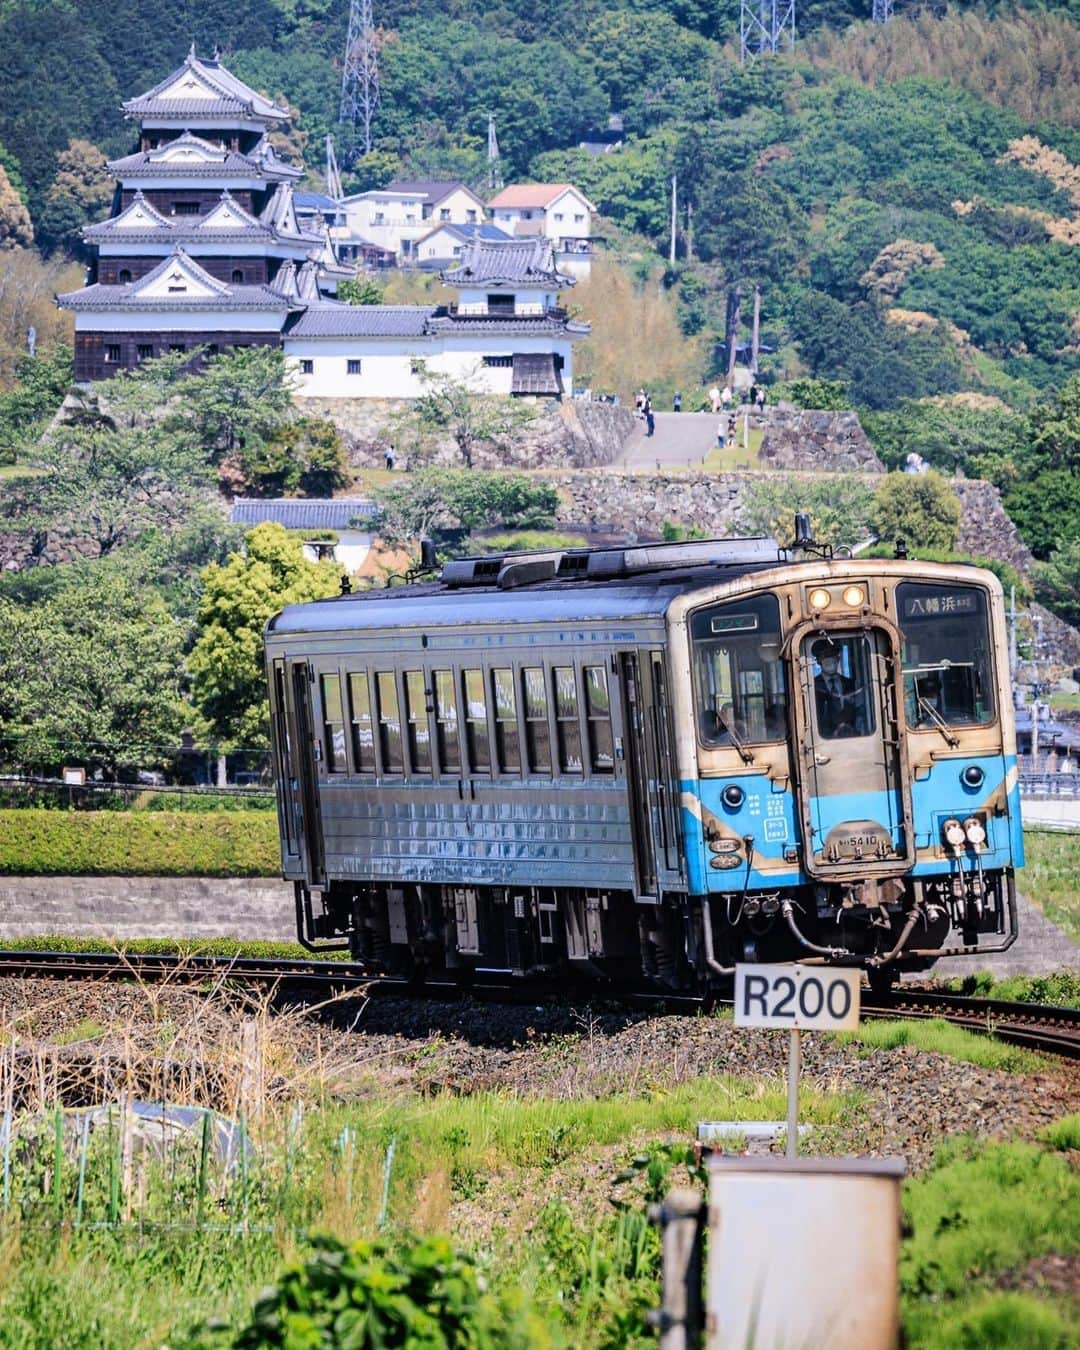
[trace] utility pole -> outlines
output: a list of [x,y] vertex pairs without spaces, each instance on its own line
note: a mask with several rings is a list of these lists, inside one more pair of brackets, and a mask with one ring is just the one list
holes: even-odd
[[349,26],[345,51],[338,122],[360,125],[364,155],[370,153],[372,146],[371,129],[380,94],[377,42],[373,23],[372,0],[350,0]]
[[671,181],[671,233],[669,255],[669,264],[674,267],[676,260],[677,218],[677,175],[673,174]]
[[760,340],[760,325],[761,293],[759,284],[754,285],[754,297],[751,346],[750,367],[751,373],[756,375],[758,371],[758,363]]
[[687,214],[686,233],[685,239],[686,245],[686,259],[687,263],[693,263],[693,204],[688,202],[686,210]]
[[727,383],[731,387],[737,357],[738,335],[741,322],[741,302],[742,288],[737,285],[729,296],[729,347],[727,377]]
[[503,185],[501,170],[500,150],[497,140],[494,115],[489,113],[488,118],[487,140],[488,190],[496,193]]

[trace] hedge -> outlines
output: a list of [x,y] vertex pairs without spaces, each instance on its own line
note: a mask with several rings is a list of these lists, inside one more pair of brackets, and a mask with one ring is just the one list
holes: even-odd
[[210,813],[152,812],[74,812],[0,809],[0,875],[111,875],[241,877],[278,875],[280,867],[276,812]]

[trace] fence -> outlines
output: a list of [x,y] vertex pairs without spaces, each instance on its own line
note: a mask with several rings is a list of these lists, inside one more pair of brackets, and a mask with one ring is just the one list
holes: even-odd
[[272,786],[260,784],[220,787],[197,785],[97,782],[74,784],[57,778],[20,775],[0,775],[0,808],[32,807],[89,811],[111,810],[188,811],[266,809],[273,805],[274,795]]
[[1019,784],[1022,797],[1028,797],[1034,799],[1061,798],[1080,798],[1080,773],[1068,772],[1022,772],[1019,777]]

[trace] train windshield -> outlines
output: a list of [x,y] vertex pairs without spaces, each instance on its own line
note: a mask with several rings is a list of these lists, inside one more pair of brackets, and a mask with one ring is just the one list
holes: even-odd
[[787,680],[780,656],[781,636],[779,606],[775,596],[762,595],[698,611],[691,618],[691,631],[697,720],[700,737],[707,746],[740,745],[784,740],[787,734]]
[[993,719],[993,670],[987,618],[987,595],[982,589],[948,584],[903,583],[897,589],[897,607],[903,639],[902,656],[906,719],[910,728],[928,728],[936,725],[983,724]]

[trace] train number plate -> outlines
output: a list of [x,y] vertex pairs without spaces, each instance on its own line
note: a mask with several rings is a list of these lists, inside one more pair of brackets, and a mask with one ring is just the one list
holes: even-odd
[[791,965],[740,964],[736,966],[734,1025],[784,1029],[854,1030],[859,1026],[861,973],[857,970]]

